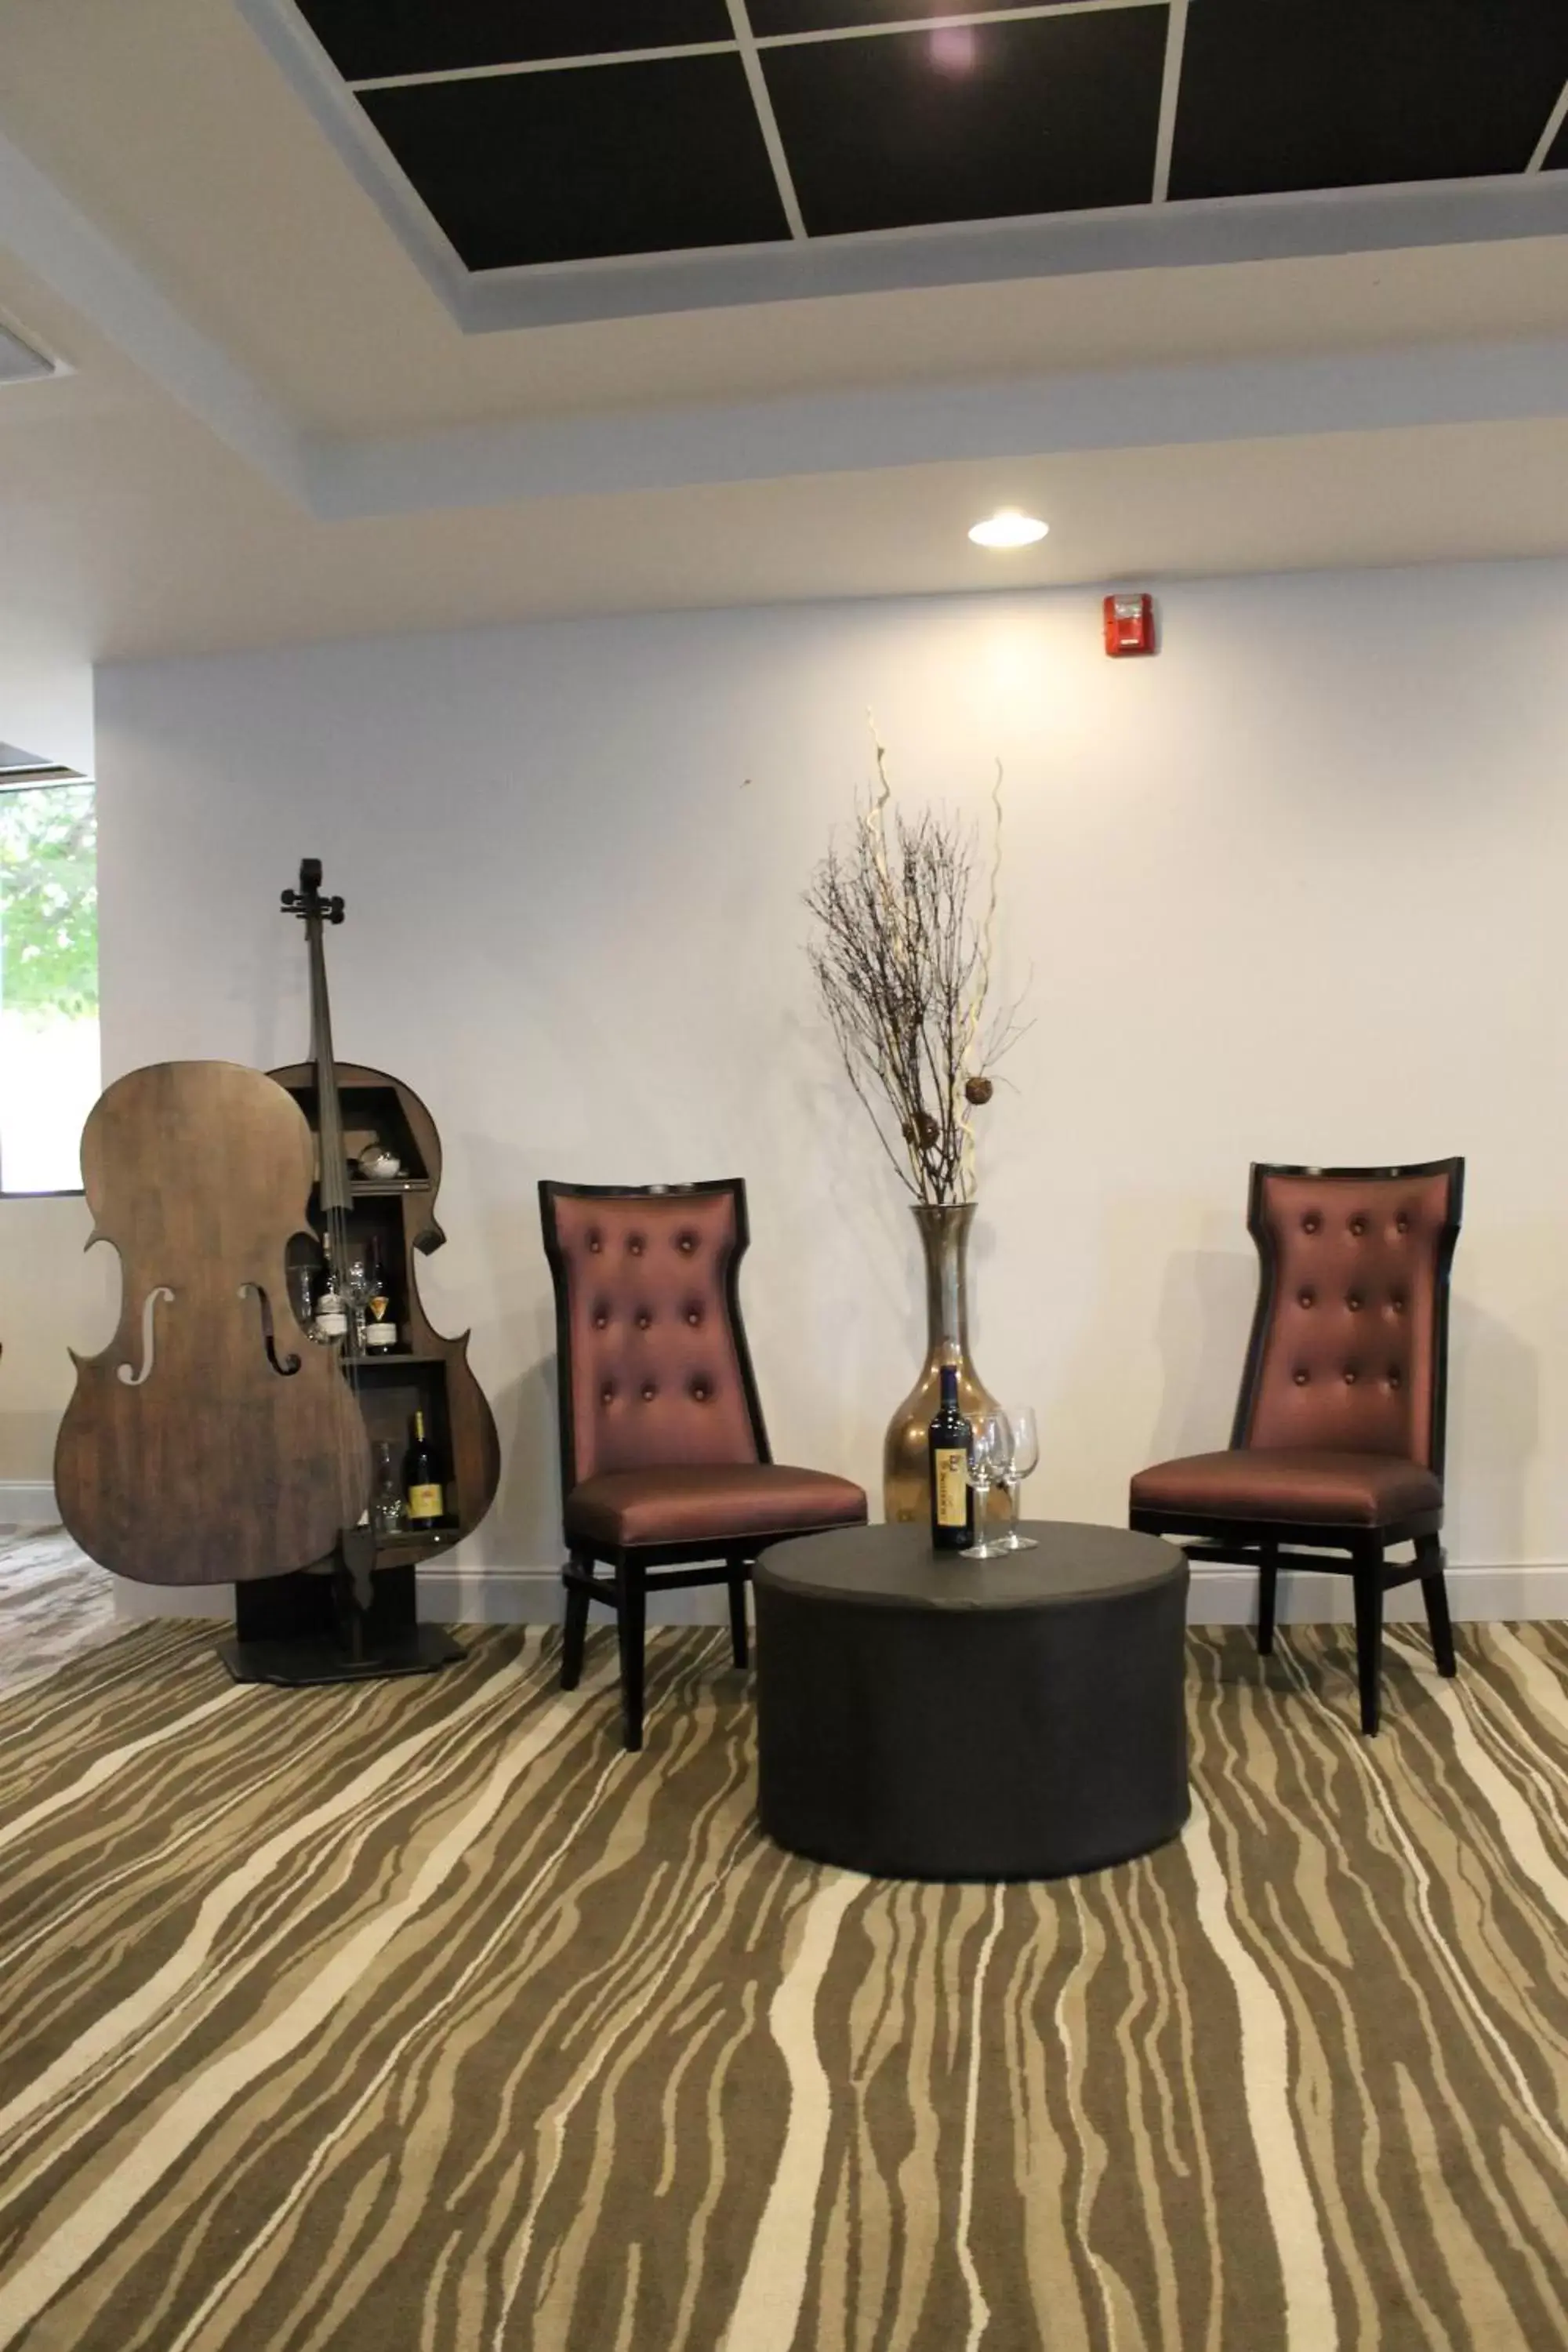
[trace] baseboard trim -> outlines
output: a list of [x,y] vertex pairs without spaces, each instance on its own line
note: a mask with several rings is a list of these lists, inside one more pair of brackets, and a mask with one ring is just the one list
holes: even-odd
[[[554,1623],[561,1616],[560,1572],[554,1568],[466,1567],[455,1561],[419,1573],[419,1614],[434,1622]],[[1466,1622],[1568,1619],[1568,1563],[1449,1567],[1447,1578],[1452,1615]],[[1194,1624],[1251,1622],[1256,1615],[1256,1574],[1243,1568],[1219,1565],[1194,1567],[1187,1617]],[[1354,1617],[1350,1577],[1324,1571],[1299,1571],[1280,1576],[1278,1615],[1281,1622],[1348,1622]],[[725,1621],[728,1601],[722,1587],[700,1588],[648,1598],[649,1622],[720,1623]],[[1425,1617],[1419,1585],[1414,1581],[1388,1591],[1384,1612],[1391,1621]]]
[[[558,1569],[469,1566],[452,1560],[421,1570],[418,1579],[418,1616],[424,1622],[479,1624],[552,1623],[560,1621],[562,1595]],[[1495,1622],[1568,1619],[1568,1562],[1448,1568],[1447,1580],[1455,1621]],[[134,1584],[115,1578],[117,1616],[125,1621],[167,1616],[233,1618],[233,1588],[228,1585],[184,1588]],[[1256,1574],[1241,1567],[1213,1565],[1194,1567],[1186,1614],[1192,1624],[1247,1623],[1256,1618]],[[1279,1622],[1303,1623],[1349,1622],[1354,1614],[1349,1576],[1306,1570],[1280,1576]],[[648,1596],[649,1623],[718,1624],[727,1622],[727,1595],[721,1584]],[[1420,1586],[1414,1581],[1388,1591],[1384,1612],[1390,1621],[1424,1618]],[[594,1611],[594,1622],[607,1622],[608,1612]]]
[[[1482,1622],[1568,1618],[1568,1563],[1449,1567],[1445,1577],[1454,1620]],[[1218,1565],[1194,1567],[1189,1595],[1188,1622],[1194,1624],[1250,1623],[1257,1614],[1257,1572],[1239,1567]],[[1314,1570],[1281,1573],[1278,1593],[1278,1615],[1280,1622],[1349,1622],[1354,1618],[1351,1577]],[[1390,1622],[1426,1617],[1419,1582],[1414,1580],[1386,1591],[1384,1613]]]
[[[562,1618],[562,1589],[559,1568],[466,1568],[457,1561],[419,1570],[418,1615],[422,1621],[458,1623],[555,1623]],[[723,1584],[648,1595],[647,1614],[649,1624],[721,1624],[728,1622],[728,1595]],[[591,1622],[609,1622],[610,1612],[601,1608],[591,1612]]]
[[8,1526],[47,1527],[60,1524],[52,1482],[0,1480],[0,1523]]

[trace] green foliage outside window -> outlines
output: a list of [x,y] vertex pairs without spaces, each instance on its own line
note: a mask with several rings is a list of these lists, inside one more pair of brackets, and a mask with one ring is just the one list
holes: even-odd
[[0,793],[0,1002],[7,1009],[58,1012],[75,1017],[96,1013],[98,1007],[98,918],[95,791],[91,783],[42,786]]

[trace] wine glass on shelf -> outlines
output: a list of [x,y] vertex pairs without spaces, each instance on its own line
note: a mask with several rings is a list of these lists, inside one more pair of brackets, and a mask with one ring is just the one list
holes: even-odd
[[1001,1549],[1011,1551],[1037,1547],[1037,1538],[1020,1534],[1018,1527],[1020,1489],[1026,1478],[1037,1467],[1039,1452],[1037,1418],[1032,1407],[1009,1407],[1005,1417],[1010,1435],[1010,1449],[999,1479],[1008,1494],[1011,1523],[999,1542]]
[[1008,1548],[1002,1542],[989,1540],[985,1528],[985,1514],[990,1491],[1001,1479],[1011,1454],[1011,1436],[1005,1415],[997,1410],[977,1414],[973,1422],[969,1452],[969,1482],[974,1495],[974,1524],[978,1540],[960,1556],[972,1559],[995,1557]]
[[346,1239],[342,1254],[344,1262],[338,1269],[341,1286],[349,1311],[353,1354],[362,1355],[365,1352],[364,1333],[366,1318],[366,1304],[374,1287],[368,1243],[363,1235],[349,1234]]

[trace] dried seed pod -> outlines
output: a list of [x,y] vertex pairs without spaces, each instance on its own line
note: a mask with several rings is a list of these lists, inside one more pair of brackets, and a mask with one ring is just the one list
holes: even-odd
[[983,1106],[991,1100],[994,1091],[993,1079],[982,1074],[968,1077],[964,1086],[964,1095],[969,1103],[975,1106]]
[[902,1131],[905,1141],[927,1150],[937,1141],[941,1131],[939,1124],[932,1115],[922,1109],[903,1124]]

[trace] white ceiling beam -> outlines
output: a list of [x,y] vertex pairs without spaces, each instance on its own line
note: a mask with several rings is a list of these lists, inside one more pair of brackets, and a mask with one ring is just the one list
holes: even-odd
[[336,520],[945,463],[1468,423],[1514,421],[1568,415],[1568,341],[1450,345],[941,385],[900,386],[720,406],[706,404],[456,430],[425,436],[317,444],[310,453],[310,504],[321,518]]
[[1568,81],[1565,81],[1544,126],[1526,168],[1527,172],[1533,174],[1541,173],[1568,116]]
[[217,346],[193,327],[151,279],[80,213],[10,140],[0,134],[0,240],[31,273],[107,336],[180,404],[200,418],[224,442],[298,501],[306,497],[306,466],[302,442],[286,412]]

